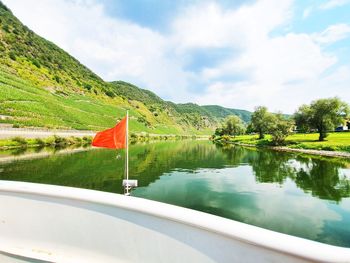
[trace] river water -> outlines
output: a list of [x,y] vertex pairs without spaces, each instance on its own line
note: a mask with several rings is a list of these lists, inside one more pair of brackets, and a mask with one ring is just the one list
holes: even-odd
[[[223,147],[217,146],[208,141],[187,141],[159,142],[130,145],[130,179],[138,179],[139,187],[132,191],[132,195],[185,207],[209,213],[280,232],[339,246],[350,247],[350,162],[342,159],[309,156],[293,153],[285,153],[233,146]],[[124,152],[104,149],[77,149],[72,152],[47,152],[47,149],[37,149],[30,152],[0,152],[0,180],[12,180],[77,187],[117,193],[123,193],[122,182],[124,174]]]

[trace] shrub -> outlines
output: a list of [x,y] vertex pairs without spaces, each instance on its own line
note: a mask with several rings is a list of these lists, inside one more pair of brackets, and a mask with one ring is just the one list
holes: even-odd
[[10,33],[10,30],[8,25],[4,25],[3,28],[4,31],[8,33]]
[[130,138],[132,141],[136,141],[138,138],[137,134],[136,133],[132,133],[130,134]]
[[20,137],[17,136],[17,137],[12,138],[12,141],[17,143],[18,144],[22,147],[27,147],[28,143],[24,138]]
[[15,53],[11,51],[9,54],[10,59],[14,60],[15,61],[16,61],[16,57]]
[[40,138],[36,138],[34,141],[34,144],[40,146],[45,146],[45,144],[46,144],[44,140]]
[[68,142],[66,138],[64,137],[59,136],[55,135],[54,136],[54,143],[57,145],[66,145]]
[[342,146],[341,145],[340,150],[348,152],[350,152],[350,146]]
[[221,141],[226,142],[230,142],[231,137],[228,135],[224,135],[222,136],[221,137]]
[[75,137],[72,136],[64,139],[66,139],[66,144],[71,145],[72,145],[76,144],[76,140]]
[[145,117],[141,116],[137,118],[137,121],[141,123],[146,123],[146,121]]
[[276,115],[272,117],[272,124],[270,130],[270,131],[272,138],[272,143],[275,145],[283,145],[285,144],[285,140],[287,136],[291,134],[293,125],[293,122],[284,118],[281,113]]
[[55,137],[52,136],[45,139],[45,144],[48,145],[54,145],[55,143]]
[[36,66],[38,68],[42,67],[41,66],[39,62],[37,60],[33,59],[32,62],[32,64]]
[[75,143],[80,144],[82,143],[82,138],[78,137],[73,137],[75,142]]
[[82,142],[85,144],[91,144],[92,140],[92,137],[90,136],[85,136],[82,138]]
[[91,85],[86,83],[85,85],[84,83],[84,88],[89,91],[93,88],[92,87]]
[[112,91],[105,91],[105,94],[110,97],[112,98],[116,96],[115,95]]
[[331,151],[336,151],[339,149],[335,146],[324,146],[320,147],[322,149],[320,150]]

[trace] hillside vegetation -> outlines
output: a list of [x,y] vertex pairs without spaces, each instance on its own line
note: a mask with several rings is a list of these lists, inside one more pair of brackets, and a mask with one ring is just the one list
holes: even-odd
[[250,120],[250,113],[246,111],[229,109],[218,106],[200,106],[192,103],[184,104],[177,104],[165,101],[153,93],[122,81],[106,82],[66,52],[51,42],[37,35],[17,19],[7,7],[0,2],[0,122],[12,124],[16,127],[37,127],[98,130],[113,126],[117,119],[124,117],[126,109],[130,110],[130,129],[136,132],[175,134],[211,134],[225,116],[236,114],[246,121]]

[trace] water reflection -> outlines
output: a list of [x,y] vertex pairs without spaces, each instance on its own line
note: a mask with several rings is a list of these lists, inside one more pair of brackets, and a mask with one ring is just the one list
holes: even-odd
[[[163,142],[131,145],[130,150],[130,179],[138,179],[140,187],[134,190],[133,195],[191,208],[274,230],[328,243],[350,247],[350,171],[347,160],[307,156],[293,153],[286,153],[233,146],[218,146],[206,141],[181,141],[179,142]],[[89,150],[85,149],[73,152],[63,150],[64,154],[56,149],[51,155],[38,159],[17,159],[11,162],[1,162],[0,152],[0,180],[14,180],[70,186],[120,193],[124,192],[121,185],[124,172],[124,155],[121,151],[121,158],[117,159],[115,151],[101,149]],[[36,153],[32,149],[29,153],[33,155],[42,154],[43,149]]]
[[257,181],[263,183],[276,183],[283,184],[288,177],[295,182],[297,186],[307,192],[311,192],[313,196],[316,196],[323,199],[333,200],[339,202],[342,198],[350,196],[350,184],[349,177],[344,174],[343,168],[347,169],[349,162],[345,160],[333,158],[316,157],[306,157],[300,154],[281,153],[276,151],[251,149],[234,146],[228,146],[220,148],[229,161],[234,165],[250,164],[252,168]]
[[[294,181],[298,187],[307,192],[311,192],[313,196],[338,202],[343,198],[350,196],[350,179],[340,171],[346,169],[349,164],[346,160],[317,157],[308,157],[298,154],[293,154],[231,146],[224,147],[211,144],[207,142],[185,141],[187,142],[166,142],[132,145],[130,151],[130,172],[135,179],[139,179],[141,186],[146,186],[157,179],[163,174],[178,169],[184,169],[195,173],[197,169],[210,168],[220,169],[228,166],[235,167],[245,165],[251,166],[256,181],[263,183],[277,183],[282,185],[288,178]],[[121,180],[123,176],[124,153],[120,153],[121,159],[116,159],[116,152],[107,150],[95,150],[81,153],[69,154],[70,149],[58,148],[33,148],[31,149],[22,149],[4,152],[0,156],[0,166],[1,164],[1,156],[15,155],[13,156],[29,155],[35,157],[35,153],[45,152],[54,154],[50,158],[23,162],[19,161],[4,165],[0,178],[58,184],[67,176],[73,174],[82,179],[78,186],[89,188],[94,188],[92,180]],[[65,185],[77,186],[66,177]],[[59,157],[55,155],[65,149],[67,154]],[[118,187],[109,189],[114,192],[119,192]],[[100,185],[97,190],[106,190]],[[7,170],[13,171],[8,175]]]
[[341,201],[342,198],[350,196],[350,186],[348,178],[340,172],[340,168],[344,168],[346,167],[345,163],[340,162],[336,162],[328,160],[316,159],[304,158],[300,157],[296,159],[300,164],[304,165],[295,171],[295,181],[298,187],[311,192],[313,196],[316,196],[320,198],[325,199],[333,200],[337,202]]
[[[186,170],[190,172],[199,172],[196,170],[205,168],[220,169],[227,167],[235,167],[246,165],[250,166],[257,182],[264,183],[275,183],[283,185],[288,177],[300,188],[320,198],[340,202],[342,198],[350,196],[350,179],[343,171],[348,171],[349,162],[341,159],[317,157],[309,157],[301,155],[233,146],[222,146],[214,145],[209,142],[186,141],[184,142],[164,142],[132,145],[130,149],[130,173],[132,178],[140,180],[140,186],[146,186],[158,179],[162,174],[177,170]],[[101,190],[107,190],[101,185],[108,185],[106,181],[121,181],[123,176],[124,152],[118,152],[121,158],[117,159],[117,152],[108,150],[91,150],[77,153],[73,148],[29,148],[4,152],[0,152],[0,165],[3,169],[0,175],[0,179],[7,179],[46,183],[61,184]],[[46,156],[52,154],[50,158],[26,161],[21,161],[21,158],[14,158],[15,162],[5,164],[1,164],[2,157],[14,156],[19,157],[35,157],[36,153],[40,158],[44,152]],[[78,186],[69,179],[72,174],[76,177],[82,179]],[[120,187],[108,188],[113,192],[122,192]],[[57,155],[62,152],[67,154]]]

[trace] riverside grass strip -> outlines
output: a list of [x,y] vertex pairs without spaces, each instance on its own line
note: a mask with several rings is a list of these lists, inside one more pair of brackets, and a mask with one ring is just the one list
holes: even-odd
[[[350,132],[331,132],[325,141],[318,141],[318,133],[306,134],[294,134],[287,137],[286,142],[286,147],[293,149],[303,149],[314,150],[331,151],[350,152]],[[268,134],[264,139],[259,140],[257,135],[243,135],[241,136],[231,137],[229,142],[239,142],[245,144],[256,146],[271,146],[271,138]]]
[[59,146],[82,145],[90,145],[93,138],[89,136],[79,137],[73,137],[75,136],[67,137],[63,137],[54,135],[56,136],[51,136],[46,138],[42,138],[28,139],[21,137],[16,137],[9,139],[0,140],[0,150],[4,150],[22,148],[41,147],[52,146],[54,147]]

